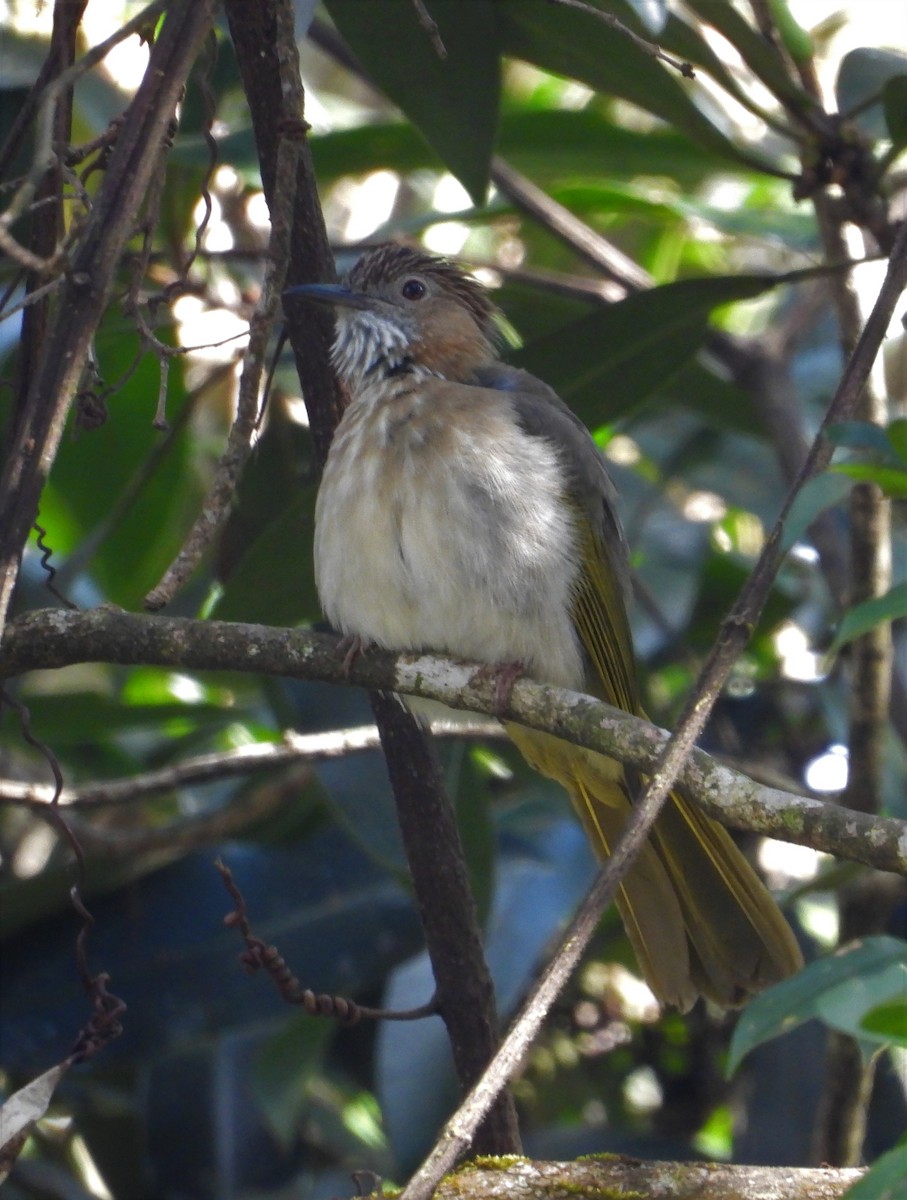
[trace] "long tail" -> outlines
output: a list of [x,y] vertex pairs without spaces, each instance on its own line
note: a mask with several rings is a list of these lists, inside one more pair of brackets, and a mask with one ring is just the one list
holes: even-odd
[[[701,993],[724,1007],[741,1004],[752,994],[798,970],[803,960],[792,932],[776,904],[725,829],[675,792],[671,794],[642,853],[623,881],[616,902],[645,977],[659,1001],[686,1011]],[[522,727],[508,725],[508,733],[532,766],[565,786],[599,859],[606,859],[624,826],[631,803],[622,767],[608,758]]]

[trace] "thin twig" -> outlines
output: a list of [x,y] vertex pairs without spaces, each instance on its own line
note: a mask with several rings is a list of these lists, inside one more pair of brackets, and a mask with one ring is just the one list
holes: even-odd
[[420,24],[427,34],[439,58],[443,60],[447,59],[447,51],[439,32],[438,26],[428,11],[423,0],[412,0]]
[[127,38],[153,24],[167,6],[167,0],[155,0],[107,38],[93,47],[67,70],[56,76],[36,100],[38,108],[37,133],[32,166],[4,213],[0,217],[0,227],[9,228],[29,204],[43,176],[53,160],[51,111],[58,96],[86,72],[102,61],[113,48]]
[[[133,221],[158,160],[157,148],[172,120],[186,75],[190,69],[200,40],[210,27],[213,16],[212,0],[175,0],[167,6],[167,18],[151,53],[149,68],[128,108],[105,175],[72,254],[73,269],[45,339],[0,477],[0,626],[5,622],[25,543],[37,510],[40,493],[56,455],[70,407],[84,370]],[[66,76],[65,72],[48,90],[52,91]]]
[[23,268],[40,276],[51,274],[63,265],[66,256],[62,251],[58,251],[46,258],[37,255],[22,245],[10,234],[6,225],[0,215],[0,249]]
[[560,203],[551,197],[502,157],[495,155],[491,164],[491,180],[515,204],[567,244],[582,259],[631,293],[653,286],[653,280],[648,272],[602,235]]
[[109,991],[110,976],[106,973],[92,975],[88,962],[87,942],[96,921],[82,899],[86,878],[85,859],[82,846],[71,825],[59,810],[59,799],[64,785],[61,767],[53,751],[32,732],[29,708],[4,689],[0,687],[0,706],[7,703],[18,715],[22,739],[37,750],[45,760],[54,778],[53,796],[44,809],[44,817],[73,853],[74,879],[69,891],[70,901],[81,922],[76,938],[76,961],[80,977],[91,1006],[91,1016],[79,1032],[67,1057],[67,1065],[86,1062],[123,1031],[120,1019],[126,1010],[125,1002]]
[[[270,200],[271,222],[267,264],[260,297],[250,323],[249,341],[245,354],[240,382],[236,417],[214,479],[201,511],[182,548],[159,582],[145,597],[145,606],[154,611],[166,605],[190,577],[226,516],[233,501],[239,477],[250,453],[259,411],[259,398],[268,342],[278,310],[286,276],[294,214],[299,146],[306,130],[299,116],[301,105],[293,111],[293,101],[298,95],[299,81],[288,79],[283,89],[287,107],[280,121],[282,136],[278,145],[274,189]],[[280,39],[295,36],[292,30],[278,30]]]
[[179,817],[162,825],[131,822],[118,826],[106,821],[96,823],[67,809],[67,819],[88,856],[94,859],[135,861],[137,855],[162,855],[168,858],[234,838],[279,810],[306,785],[310,777],[309,768],[301,767],[272,786],[262,785],[248,793],[241,791],[219,807],[190,816]]
[[303,1007],[310,1016],[330,1017],[351,1026],[363,1019],[375,1021],[414,1021],[437,1015],[439,1010],[436,996],[418,1007],[405,1010],[394,1010],[364,1006],[349,998],[316,992],[303,987],[275,946],[267,944],[254,934],[248,917],[245,899],[234,878],[230,869],[220,858],[214,862],[234,903],[234,910],[225,917],[224,922],[228,927],[237,929],[245,942],[246,950],[238,957],[248,975],[263,970],[270,976],[285,1002]]
[[62,273],[46,283],[32,290],[18,303],[10,308],[0,308],[0,322],[14,315],[46,297],[64,281]]
[[[222,781],[297,763],[318,763],[381,748],[378,732],[374,724],[357,728],[313,734],[301,734],[291,730],[284,731],[280,742],[241,746],[229,751],[194,756],[171,766],[124,777],[64,788],[59,795],[59,805],[86,809],[142,801],[149,796],[190,786]],[[506,739],[506,735],[497,721],[476,719],[433,723],[431,729],[434,737],[459,738]],[[45,785],[0,778],[0,802],[42,808],[53,800],[53,790]]]
[[[69,584],[86,567],[100,547],[130,512],[143,491],[155,477],[162,464],[175,447],[179,437],[195,413],[198,405],[210,390],[220,384],[233,374],[236,364],[232,361],[218,365],[187,394],[181,408],[164,433],[153,445],[122,489],[113,500],[104,516],[73,550],[59,569],[61,584]],[[120,379],[110,392],[123,385]]]
[[696,78],[691,62],[678,60],[667,54],[657,45],[639,36],[611,13],[595,7],[581,0],[546,0],[551,4],[572,8],[586,13],[602,21],[615,31],[630,39],[638,48],[654,59],[662,61],[678,71],[684,77],[690,79]]

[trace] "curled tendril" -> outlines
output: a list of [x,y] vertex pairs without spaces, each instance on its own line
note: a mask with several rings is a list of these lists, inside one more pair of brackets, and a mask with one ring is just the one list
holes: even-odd
[[437,1013],[438,1007],[434,998],[425,1005],[409,1010],[383,1010],[360,1005],[348,998],[316,992],[303,987],[275,946],[267,944],[253,933],[248,918],[245,900],[229,869],[220,859],[215,864],[236,907],[223,919],[226,925],[239,931],[245,943],[245,948],[238,957],[246,973],[251,975],[263,970],[270,976],[281,996],[288,1003],[303,1007],[310,1015],[335,1019],[347,1025],[355,1025],[360,1019],[383,1020],[417,1020]]

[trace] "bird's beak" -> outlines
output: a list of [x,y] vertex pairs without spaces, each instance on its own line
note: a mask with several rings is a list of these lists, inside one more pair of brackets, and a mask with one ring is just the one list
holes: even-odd
[[318,303],[324,303],[332,305],[362,309],[373,307],[371,298],[363,294],[354,292],[338,284],[310,283],[292,286],[284,291],[284,296],[292,296]]

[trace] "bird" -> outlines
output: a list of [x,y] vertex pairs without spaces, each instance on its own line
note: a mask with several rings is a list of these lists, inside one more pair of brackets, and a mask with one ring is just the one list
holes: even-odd
[[[644,716],[629,624],[630,578],[627,547],[618,518],[618,496],[601,454],[587,428],[549,385],[500,358],[500,315],[487,289],[456,263],[398,243],[368,248],[340,284],[301,284],[287,291],[305,300],[331,305],[336,319],[331,363],[349,398],[329,449],[316,502],[314,553],[316,583],[324,615],[350,645],[404,651],[435,651],[550,685],[584,692],[636,716]],[[803,963],[797,940],[775,901],[725,829],[677,789],[671,794],[637,860],[619,886],[616,903],[644,978],[660,1003],[686,1012],[701,995],[723,1007],[740,1006],[759,990],[794,973]],[[504,729],[531,767],[565,787],[599,861],[607,859],[626,822],[641,779],[614,759],[507,720]]]

